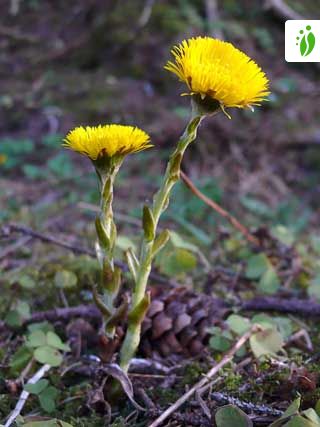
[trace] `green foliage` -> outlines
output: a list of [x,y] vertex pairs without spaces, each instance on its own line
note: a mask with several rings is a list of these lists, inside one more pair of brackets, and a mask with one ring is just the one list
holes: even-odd
[[29,335],[26,343],[29,347],[34,349],[34,356],[37,361],[44,364],[48,364],[54,367],[59,366],[62,362],[63,358],[61,352],[58,350],[66,351],[70,350],[69,346],[63,343],[58,335],[51,331],[44,333],[41,329],[37,329]]
[[170,231],[170,239],[164,248],[160,251],[156,257],[156,264],[160,270],[160,271],[169,276],[174,277],[184,276],[187,273],[193,270],[197,265],[198,259],[197,255],[201,254],[200,248],[187,240],[176,232]]
[[27,155],[33,152],[34,148],[34,142],[29,139],[19,139],[5,138],[0,140],[0,154],[4,156],[4,160],[0,167],[0,168],[5,170],[9,170],[13,168],[22,163],[22,159]]
[[248,279],[258,280],[258,289],[262,292],[268,294],[274,294],[278,290],[280,286],[280,282],[277,273],[275,269],[268,258],[265,254],[262,253],[258,255],[252,255],[247,261],[247,266],[245,274]]
[[20,300],[16,300],[12,308],[8,313],[5,318],[5,322],[9,325],[13,327],[17,327],[22,325],[23,321],[29,318],[30,316],[30,306],[28,302]]
[[78,280],[76,274],[71,271],[66,270],[56,271],[54,278],[54,281],[57,288],[64,289],[72,289],[76,288]]
[[50,324],[45,322],[43,323],[34,324],[29,326],[29,332],[26,336],[26,340],[25,344],[18,348],[11,358],[10,362],[11,372],[18,372],[25,367],[33,356],[39,363],[48,364],[54,367],[60,366],[63,359],[61,351],[69,351],[70,349],[68,345],[64,344],[58,335],[54,333]]
[[270,328],[258,332],[254,334],[250,337],[250,346],[252,351],[257,358],[267,355],[275,356],[282,348],[284,343],[281,335],[275,327],[271,329]]
[[[226,321],[226,325],[229,329],[222,329],[219,327],[214,327],[207,329],[211,336],[209,343],[210,348],[219,352],[225,352],[230,348],[237,338],[245,333],[254,325],[258,325],[261,330],[252,335],[249,341],[250,348],[256,358],[260,358],[263,356],[274,356],[282,350],[285,340],[292,335],[294,328],[293,323],[288,317],[271,317],[265,314],[254,315],[251,319],[237,314],[231,314]],[[245,354],[244,346],[237,354],[239,358]]]
[[215,415],[215,420],[217,427],[253,427],[253,424],[249,417],[240,409],[233,405],[228,405],[218,409]]
[[301,398],[299,397],[294,401],[279,419],[272,423],[269,427],[320,427],[320,418],[314,409],[310,408],[303,411],[298,410],[300,409]]

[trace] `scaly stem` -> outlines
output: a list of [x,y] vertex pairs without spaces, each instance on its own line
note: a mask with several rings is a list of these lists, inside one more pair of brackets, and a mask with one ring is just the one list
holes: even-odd
[[[160,189],[155,195],[151,209],[150,208],[152,221],[145,225],[145,234],[142,245],[140,259],[132,301],[132,305],[131,314],[135,309],[136,313],[141,305],[141,311],[138,322],[136,317],[132,321],[129,314],[128,328],[124,342],[121,349],[120,358],[120,365],[124,371],[127,371],[131,359],[134,355],[140,342],[140,335],[141,325],[147,308],[143,303],[146,293],[146,288],[154,256],[153,251],[153,247],[156,235],[157,226],[161,215],[168,206],[170,192],[180,176],[180,165],[185,151],[189,144],[195,140],[198,128],[203,116],[199,115],[194,115],[190,120],[173,153],[170,157]],[[149,233],[146,233],[146,228],[148,228]]]
[[100,297],[94,288],[94,300],[103,315],[107,334],[112,337],[114,335],[115,329],[112,321],[110,325],[110,320],[115,314],[114,301],[118,293],[120,282],[119,272],[115,270],[113,255],[116,236],[116,227],[113,218],[113,211],[112,207],[113,197],[113,189],[114,181],[120,165],[116,165],[108,171],[108,174],[103,175],[98,172],[101,182],[101,191],[100,214],[96,220],[96,228],[98,239],[96,246],[97,253],[101,266],[102,271],[101,278],[101,285],[103,289],[103,295]]

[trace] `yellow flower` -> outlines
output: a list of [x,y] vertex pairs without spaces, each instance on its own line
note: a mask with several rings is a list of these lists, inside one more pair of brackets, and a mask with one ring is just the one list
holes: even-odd
[[268,80],[265,74],[257,64],[248,56],[236,48],[230,43],[208,37],[198,37],[185,40],[179,45],[174,47],[171,52],[175,58],[175,62],[169,61],[164,68],[172,72],[178,76],[180,80],[185,82],[189,89],[191,95],[196,94],[200,94],[203,99],[206,95],[219,102],[222,108],[227,107],[249,108],[253,105],[259,105],[259,102],[264,100],[270,92],[268,90]]
[[108,125],[102,125],[90,127],[77,127],[73,130],[69,132],[64,140],[64,146],[72,150],[88,156],[91,160],[96,160],[101,157],[124,156],[128,154],[141,151],[152,146],[150,143],[150,138],[148,134],[137,127],[113,124]]

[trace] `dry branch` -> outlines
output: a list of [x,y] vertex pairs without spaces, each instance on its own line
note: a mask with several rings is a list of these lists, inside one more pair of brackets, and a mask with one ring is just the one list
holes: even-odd
[[265,3],[265,7],[266,9],[270,9],[274,12],[276,16],[285,21],[288,20],[301,20],[305,19],[304,17],[295,11],[283,0],[266,0]]
[[[10,223],[2,227],[3,233],[5,235],[9,235],[14,232],[16,232],[29,236],[26,240],[20,241],[10,246],[10,250],[8,253],[8,248],[0,253],[0,259],[3,258],[17,249],[24,244],[28,243],[33,237],[44,242],[56,245],[69,250],[75,253],[80,254],[85,254],[94,257],[96,256],[95,251],[87,248],[80,247],[77,245],[69,243],[63,240],[57,238],[50,234],[46,233],[42,233],[24,225],[14,223]],[[154,272],[151,271],[150,278],[160,283],[165,284],[176,286],[178,284],[175,280],[164,277]],[[128,268],[126,264],[116,259],[115,264],[124,271],[128,271]]]
[[227,220],[228,220],[231,225],[242,233],[247,240],[251,243],[257,246],[260,246],[259,240],[249,232],[250,231],[233,216],[219,205],[215,202],[202,193],[193,183],[189,177],[185,173],[180,171],[181,178],[190,190],[200,199],[209,206],[220,215]]
[[276,297],[257,297],[247,301],[242,302],[241,310],[254,311],[275,311],[285,313],[291,313],[301,315],[308,317],[320,317],[320,304],[310,300],[294,298],[287,299]]

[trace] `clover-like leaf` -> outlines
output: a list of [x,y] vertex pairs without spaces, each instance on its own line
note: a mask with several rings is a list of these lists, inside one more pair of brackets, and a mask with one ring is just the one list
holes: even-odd
[[38,395],[46,389],[49,383],[50,382],[46,379],[40,379],[40,380],[33,384],[30,383],[25,385],[24,388],[27,391],[32,394],[34,394]]
[[250,343],[251,349],[254,354],[256,358],[267,355],[276,355],[276,353],[282,349],[283,345],[283,340],[281,335],[275,327],[271,329],[267,329],[258,332],[254,334],[250,337]]
[[43,364],[48,364],[53,367],[56,367],[61,365],[63,359],[61,354],[58,350],[46,345],[47,346],[42,346],[37,348],[34,352],[34,356],[37,361]]
[[58,335],[51,331],[49,331],[48,333],[47,331],[46,338],[47,344],[52,347],[63,351],[70,351],[70,347],[66,344],[64,344]]
[[217,410],[215,417],[215,420],[217,427],[253,427],[253,424],[249,417],[240,409],[233,405],[227,405]]

